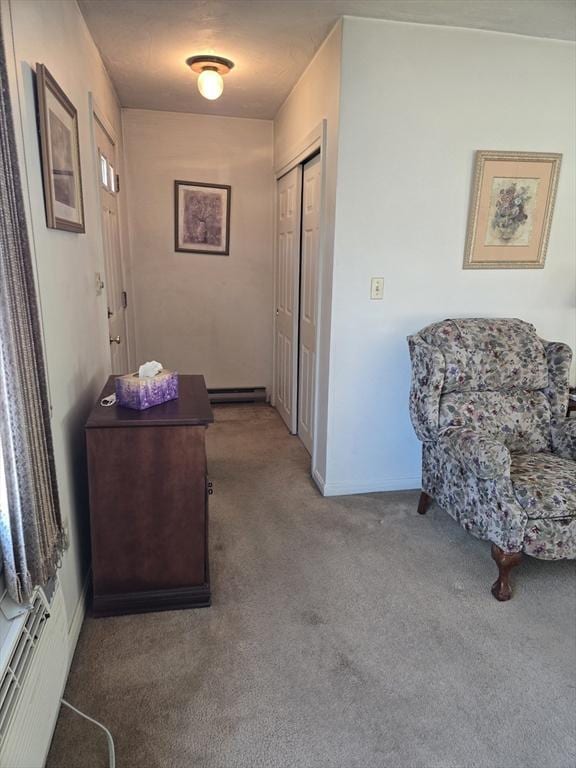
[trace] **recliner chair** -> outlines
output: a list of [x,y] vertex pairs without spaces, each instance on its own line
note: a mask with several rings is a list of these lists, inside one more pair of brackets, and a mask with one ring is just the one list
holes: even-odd
[[569,372],[573,352],[565,343],[541,341],[532,325],[517,319],[450,319],[430,325],[408,339],[412,366],[410,416],[417,435],[423,443],[422,488],[418,511],[424,514],[432,498],[472,535],[492,542],[492,555],[500,572],[491,592],[500,602],[511,598],[510,569],[520,563],[523,553],[542,559],[576,558],[576,419],[567,420]]

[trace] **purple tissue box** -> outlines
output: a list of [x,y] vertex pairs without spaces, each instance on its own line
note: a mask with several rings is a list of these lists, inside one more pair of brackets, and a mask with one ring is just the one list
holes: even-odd
[[178,373],[164,370],[152,377],[141,378],[136,374],[128,374],[117,378],[115,384],[117,404],[121,406],[137,410],[144,410],[178,398]]

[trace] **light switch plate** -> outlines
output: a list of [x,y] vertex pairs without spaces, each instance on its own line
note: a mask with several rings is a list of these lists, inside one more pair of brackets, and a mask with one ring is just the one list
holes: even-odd
[[373,300],[379,300],[383,298],[383,294],[384,280],[382,277],[371,277],[371,287],[370,298]]

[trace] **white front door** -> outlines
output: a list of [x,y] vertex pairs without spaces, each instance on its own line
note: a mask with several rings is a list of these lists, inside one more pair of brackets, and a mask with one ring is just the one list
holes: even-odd
[[100,197],[101,219],[105,267],[105,289],[107,298],[111,361],[112,373],[119,374],[128,373],[126,306],[126,296],[122,268],[117,199],[117,156],[115,144],[96,116],[94,115],[95,136],[100,175]]
[[316,156],[304,165],[303,179],[300,289],[300,306],[298,400],[298,434],[307,450],[312,453],[313,439],[316,347],[317,303],[317,284],[320,226],[321,170],[320,155]]
[[275,406],[292,434],[297,433],[297,405],[296,400],[298,365],[298,321],[300,253],[300,229],[302,169],[298,166],[278,180],[276,292],[275,354]]

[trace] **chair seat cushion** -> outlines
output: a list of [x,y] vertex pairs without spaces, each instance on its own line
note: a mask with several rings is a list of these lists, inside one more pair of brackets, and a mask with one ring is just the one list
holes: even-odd
[[550,453],[542,453],[533,454],[513,453],[510,473],[515,495],[519,503],[525,510],[529,518],[559,518],[576,517],[576,462]]

